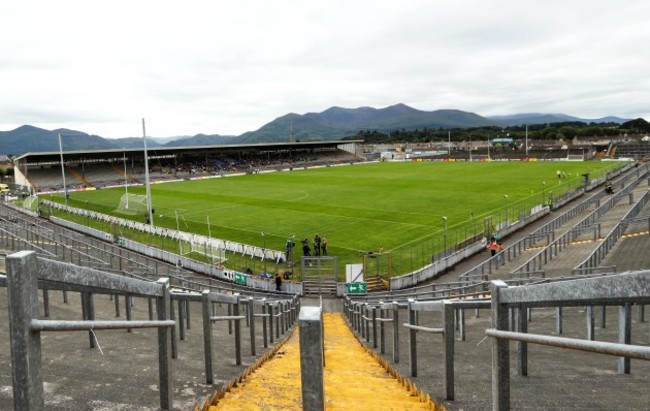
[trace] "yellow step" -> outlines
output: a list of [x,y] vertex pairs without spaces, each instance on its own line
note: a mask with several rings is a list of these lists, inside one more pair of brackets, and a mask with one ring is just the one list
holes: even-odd
[[[396,378],[395,373],[388,373],[354,336],[348,327],[341,313],[324,313],[325,352],[324,389],[325,393],[326,411],[345,410],[444,410],[444,408],[432,402],[403,377]],[[302,410],[298,327],[274,357],[264,364],[241,383],[229,391],[217,404],[209,407],[209,411],[232,410],[270,411],[275,410]]]

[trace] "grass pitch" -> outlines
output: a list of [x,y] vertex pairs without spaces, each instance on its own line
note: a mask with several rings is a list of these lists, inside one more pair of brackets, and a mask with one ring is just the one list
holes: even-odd
[[[393,253],[393,264],[397,274],[403,274],[429,263],[432,255],[447,245],[484,230],[484,219],[491,216],[494,225],[505,219],[506,212],[510,219],[581,184],[582,174],[589,173],[593,179],[618,167],[621,163],[603,162],[385,162],[343,166],[151,185],[155,225],[199,233],[233,241],[281,250],[290,236],[295,234],[296,252],[300,256],[300,240],[307,237],[311,244],[316,233],[328,240],[328,255],[338,256],[340,265],[361,262],[360,252],[385,250]],[[131,217],[119,214],[115,211],[125,188],[70,193],[70,204],[144,222],[144,215]],[[145,187],[128,187],[128,193],[145,194]],[[560,179],[556,176],[558,170],[567,176]]]

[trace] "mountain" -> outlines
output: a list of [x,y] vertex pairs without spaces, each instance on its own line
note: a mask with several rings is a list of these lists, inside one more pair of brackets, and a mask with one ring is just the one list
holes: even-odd
[[95,135],[90,135],[86,133],[78,131],[65,129],[47,130],[28,125],[25,125],[10,131],[0,131],[0,154],[17,155],[23,154],[29,152],[47,152],[60,150],[58,135],[61,134],[61,142],[64,151],[109,149],[120,148],[111,141]]
[[191,137],[179,138],[168,142],[163,146],[168,147],[178,147],[199,146],[222,145],[229,144],[233,144],[235,137],[231,136],[211,135],[199,134]]
[[558,113],[554,114],[534,113],[523,113],[522,114],[493,116],[488,116],[487,118],[504,127],[509,126],[516,126],[538,124],[548,124],[562,122],[604,123],[616,123],[621,124],[629,120],[613,116],[610,116],[597,119],[586,119]]
[[[497,126],[502,127],[526,124],[541,124],[563,122],[578,122],[591,123],[612,122],[621,124],[629,120],[616,117],[605,117],[598,119],[584,119],[563,114],[525,113],[521,114],[485,117],[474,113],[457,110],[443,110],[427,111],[419,110],[403,104],[397,104],[383,108],[361,107],[352,109],[334,106],[320,113],[307,113],[303,115],[290,113],[276,119],[264,125],[258,130],[247,132],[239,136],[226,136],[215,134],[198,134],[194,136],[184,136],[160,138],[147,137],[147,147],[180,147],[283,142],[287,142],[292,131],[296,141],[338,140],[348,136],[355,136],[361,131],[371,131],[388,132],[399,130],[465,128],[488,126]],[[63,151],[109,149],[143,148],[143,141],[141,137],[129,137],[117,139],[105,139],[99,136],[68,129],[48,130],[26,125],[10,131],[0,131],[0,154],[19,155],[29,152],[46,152],[59,151],[58,134],[62,134]]]
[[[143,137],[126,137],[110,140],[113,142],[120,148],[131,149],[143,148],[144,146]],[[151,138],[147,137],[147,147],[152,148],[159,147],[163,145],[155,138]]]
[[380,109],[365,107],[351,109],[332,107],[320,113],[309,113],[302,115],[291,113],[276,119],[255,131],[244,133],[236,139],[235,143],[280,142],[287,141],[289,134],[293,128],[297,141],[338,140],[344,137],[357,134],[361,130],[373,130],[385,132],[403,129],[410,130],[420,129],[461,128],[498,125],[497,123],[473,113],[456,110],[421,111],[403,104],[399,104]]

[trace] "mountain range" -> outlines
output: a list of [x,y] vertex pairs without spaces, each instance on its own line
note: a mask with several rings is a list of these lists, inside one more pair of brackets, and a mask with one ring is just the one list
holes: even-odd
[[[531,113],[484,117],[474,113],[457,110],[422,111],[403,104],[398,104],[384,108],[361,107],[353,109],[333,107],[319,113],[309,113],[302,115],[290,113],[271,121],[257,130],[244,133],[238,136],[224,136],[216,134],[200,134],[193,136],[186,136],[159,138],[147,138],[147,147],[207,146],[212,145],[287,142],[291,132],[297,141],[339,140],[347,136],[353,136],[363,130],[373,130],[384,132],[399,130],[465,128],[489,126],[503,127],[526,124],[541,124],[573,121],[602,123],[607,122],[622,123],[629,120],[617,117],[606,117],[598,119],[583,119],[563,114],[553,114]],[[30,152],[48,152],[59,151],[58,134],[62,136],[63,151],[140,148],[144,145],[141,137],[128,137],[116,139],[109,139],[79,131],[66,129],[47,130],[29,125],[25,125],[10,131],[0,131],[0,154],[16,156]]]

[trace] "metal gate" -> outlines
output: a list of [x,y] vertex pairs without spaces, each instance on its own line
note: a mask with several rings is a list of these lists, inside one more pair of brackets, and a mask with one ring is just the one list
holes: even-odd
[[336,295],[336,289],[338,278],[338,262],[337,257],[323,256],[303,256],[301,259],[301,270],[303,285],[303,294],[323,294]]

